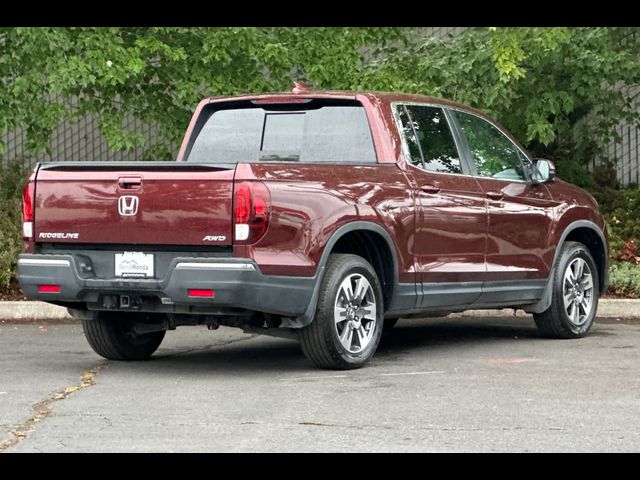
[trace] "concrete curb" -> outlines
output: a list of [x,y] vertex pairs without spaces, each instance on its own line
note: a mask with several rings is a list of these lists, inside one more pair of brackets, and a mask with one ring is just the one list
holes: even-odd
[[[640,321],[640,299],[600,299],[597,314],[597,318],[636,318]],[[514,317],[514,309],[501,309],[499,310],[469,310],[456,315],[467,316],[504,317]],[[515,317],[525,317],[530,315],[521,310],[516,310]]]
[[36,320],[47,321],[62,321],[67,322],[74,319],[68,313],[66,308],[59,306],[37,301],[5,301],[0,303],[0,321],[6,322],[19,321],[32,321]]
[[[66,323],[75,321],[68,313],[66,308],[37,301],[17,301],[13,302],[0,302],[0,323],[43,321],[48,323],[55,322]],[[598,313],[598,318],[637,318],[640,322],[640,299],[600,299]],[[471,310],[454,315],[465,317],[514,317],[513,309],[501,309],[499,310]],[[517,310],[515,317],[525,317],[530,315],[521,310]]]

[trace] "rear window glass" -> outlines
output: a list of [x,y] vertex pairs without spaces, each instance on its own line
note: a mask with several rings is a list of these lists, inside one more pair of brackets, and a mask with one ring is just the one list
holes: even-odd
[[376,163],[376,157],[368,122],[363,106],[323,106],[316,109],[293,111],[268,111],[261,108],[247,108],[220,110],[214,111],[203,126],[196,139],[187,160],[195,162],[220,163],[254,162],[261,161],[288,161],[310,163]]

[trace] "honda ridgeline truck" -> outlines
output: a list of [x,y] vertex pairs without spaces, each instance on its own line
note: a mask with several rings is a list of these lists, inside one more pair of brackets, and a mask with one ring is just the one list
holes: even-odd
[[319,92],[297,86],[292,92],[206,99],[197,106],[175,162],[62,162],[37,164],[23,192],[24,253],[18,259],[18,278],[26,297],[64,306],[82,322],[87,340],[96,353],[113,360],[140,360],[149,357],[158,347],[167,331],[183,325],[234,326],[246,331],[298,338],[306,356],[319,367],[341,369],[360,367],[374,355],[384,329],[391,328],[399,317],[492,308],[519,308],[531,313],[543,335],[558,338],[584,337],[593,324],[599,296],[608,285],[608,249],[604,223],[594,199],[587,192],[556,178],[552,162],[533,158],[505,129],[475,109],[448,101],[416,95],[385,93]]

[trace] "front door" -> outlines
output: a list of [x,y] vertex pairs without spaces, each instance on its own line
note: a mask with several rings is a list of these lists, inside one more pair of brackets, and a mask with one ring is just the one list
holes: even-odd
[[486,281],[483,291],[483,303],[506,303],[516,301],[525,301],[540,294],[550,268],[543,259],[548,244],[547,238],[552,219],[552,207],[555,205],[545,184],[534,184],[528,180],[527,165],[530,161],[514,142],[493,124],[474,114],[460,111],[451,111],[467,144],[473,160],[473,172],[488,202],[488,218],[486,260],[487,266]]
[[486,203],[484,193],[471,173],[468,165],[461,161],[458,149],[444,111],[440,107],[409,104],[396,106],[396,112],[400,120],[406,149],[410,158],[409,173],[413,176],[418,208],[414,253],[419,282],[418,291],[421,295],[420,307],[434,308],[466,305],[472,303],[480,296],[482,283],[485,277]]

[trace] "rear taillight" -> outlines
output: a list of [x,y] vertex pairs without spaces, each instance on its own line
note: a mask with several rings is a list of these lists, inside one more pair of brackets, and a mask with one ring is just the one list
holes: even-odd
[[235,224],[246,224],[249,222],[251,213],[251,191],[248,184],[240,184],[235,190],[235,201],[234,208]]
[[34,203],[35,183],[31,178],[23,189],[22,204],[23,237],[26,241],[33,238]]
[[235,239],[236,243],[251,244],[259,240],[267,230],[271,205],[271,198],[270,193],[266,185],[260,182],[242,182],[235,185],[234,190],[234,213]]

